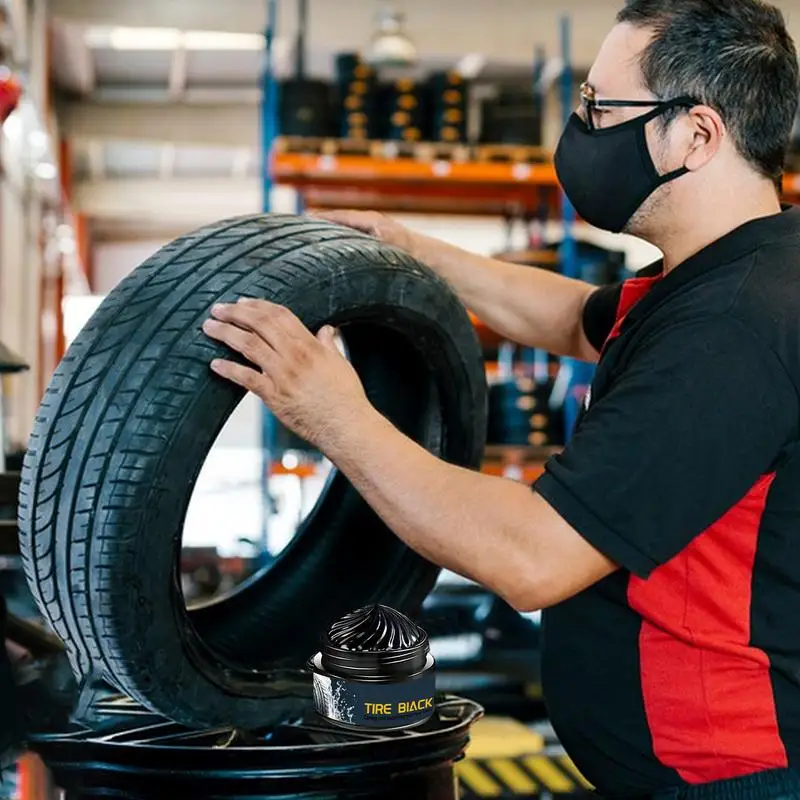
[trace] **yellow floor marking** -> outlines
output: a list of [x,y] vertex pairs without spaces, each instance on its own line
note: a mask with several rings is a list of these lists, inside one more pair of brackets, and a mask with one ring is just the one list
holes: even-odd
[[584,788],[593,790],[594,788],[583,776],[572,761],[566,754],[559,757],[559,761],[566,769],[570,771]]
[[510,759],[504,758],[494,758],[486,762],[493,772],[510,788],[517,794],[530,794],[538,791],[538,785],[520,766]]
[[471,732],[471,742],[466,752],[467,758],[484,759],[497,757],[502,758],[510,758],[537,753],[543,749],[544,739],[541,734],[536,733],[523,724],[513,719],[500,717],[487,717],[477,722]]
[[488,773],[483,767],[471,760],[462,760],[456,764],[456,772],[459,779],[471,790],[476,794],[483,797],[496,797],[502,794],[502,788]]
[[556,793],[563,793],[573,791],[575,787],[573,782],[547,758],[543,756],[529,756],[522,759],[525,765],[544,785],[549,790]]

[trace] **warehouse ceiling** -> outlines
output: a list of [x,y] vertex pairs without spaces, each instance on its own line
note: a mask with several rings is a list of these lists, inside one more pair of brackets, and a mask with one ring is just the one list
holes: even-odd
[[[60,135],[72,144],[75,205],[96,220],[99,233],[113,238],[116,232],[167,233],[259,208],[259,78],[262,66],[266,1],[260,0],[51,0],[52,26],[51,72],[58,92]],[[556,69],[560,50],[560,16],[571,14],[573,59],[587,65],[612,21],[620,0],[397,0],[392,4],[405,13],[408,33],[419,48],[422,71],[468,64],[482,80],[529,79],[535,46],[540,44]],[[375,30],[376,0],[309,0],[306,64],[308,77],[332,77],[335,53],[363,48]],[[274,58],[278,77],[292,77],[295,63],[296,0],[278,0],[278,29]]]

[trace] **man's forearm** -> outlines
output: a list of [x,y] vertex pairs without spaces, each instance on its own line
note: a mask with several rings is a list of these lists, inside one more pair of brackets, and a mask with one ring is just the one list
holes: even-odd
[[444,463],[403,435],[376,411],[371,409],[345,437],[326,445],[324,451],[392,530],[416,552],[438,565],[482,583],[514,604],[520,594],[518,584],[526,573],[525,564],[527,556],[520,552],[521,518],[510,515],[505,525],[498,512],[529,500],[530,490],[513,482],[476,473]]
[[528,346],[540,348],[555,354],[593,360],[597,355],[586,342],[582,328],[582,314],[587,299],[594,289],[591,285],[544,270],[507,263],[470,253],[457,247],[420,234],[412,234],[412,254],[435,271],[448,282],[464,303],[488,326],[504,337]]
[[340,427],[337,434],[321,444],[323,450],[387,524],[408,546],[432,562],[482,583],[520,611],[538,610],[566,599],[613,571],[616,567],[578,535],[542,498],[522,484],[459,468],[441,461],[402,434],[370,406],[347,429]]

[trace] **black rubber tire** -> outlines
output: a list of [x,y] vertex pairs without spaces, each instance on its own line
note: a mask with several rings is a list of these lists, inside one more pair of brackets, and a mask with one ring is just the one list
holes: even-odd
[[182,527],[192,488],[211,445],[243,393],[209,371],[210,358],[231,353],[201,333],[212,304],[249,296],[269,299],[291,308],[312,331],[327,323],[340,326],[354,364],[374,405],[400,428],[449,462],[476,468],[481,459],[486,428],[486,386],[480,347],[466,311],[442,281],[405,253],[352,230],[294,216],[260,215],[224,221],[176,240],[140,266],[109,295],[69,349],[45,394],[25,459],[20,502],[21,544],[27,577],[39,607],[65,642],[74,672],[83,680],[100,676],[156,712],[189,726],[262,727],[298,709],[310,696],[307,681],[279,670],[300,667],[317,648],[320,634],[331,620],[365,603],[378,600],[413,614],[435,582],[438,569],[412,552],[391,533],[342,476],[336,474],[314,512],[274,566],[222,601],[187,613],[177,575]]

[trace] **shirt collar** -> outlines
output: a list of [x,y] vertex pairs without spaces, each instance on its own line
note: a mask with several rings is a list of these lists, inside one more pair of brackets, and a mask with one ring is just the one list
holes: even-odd
[[784,205],[780,213],[748,221],[707,246],[677,266],[659,280],[652,282],[652,287],[645,297],[632,308],[625,321],[625,327],[640,319],[675,292],[698,280],[719,267],[724,266],[746,256],[767,244],[792,236],[800,236],[800,207]]

